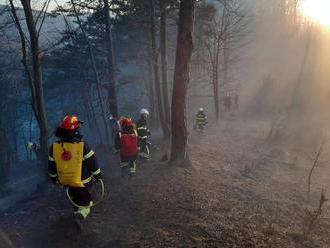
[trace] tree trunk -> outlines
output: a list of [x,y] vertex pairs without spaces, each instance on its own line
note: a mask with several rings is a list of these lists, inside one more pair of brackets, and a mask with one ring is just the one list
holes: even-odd
[[160,10],[160,42],[161,64],[161,68],[163,99],[164,109],[165,119],[166,125],[169,125],[170,121],[170,108],[168,90],[168,85],[167,64],[167,21],[166,4],[166,0],[159,0]]
[[110,111],[113,116],[118,117],[118,109],[116,91],[116,84],[115,69],[114,56],[113,49],[112,36],[111,29],[110,16],[110,12],[109,1],[107,0],[103,0],[104,6],[104,14],[105,26],[106,32],[105,37],[107,52],[108,71],[109,87],[109,99]]
[[[30,112],[29,125],[29,142],[31,142],[33,137],[32,130],[33,132],[33,126],[32,128],[33,120],[33,112],[32,108]],[[32,150],[29,150],[29,160],[32,160],[33,156],[33,154]]]
[[228,84],[228,73],[229,61],[229,57],[228,30],[229,21],[228,20],[227,1],[228,0],[224,0],[223,5],[223,11],[222,24],[223,42],[223,81],[222,85],[224,86]]
[[215,114],[217,124],[219,122],[220,114],[220,109],[219,92],[219,76],[218,69],[219,71],[218,60],[215,64],[214,68],[213,77],[213,84],[214,96],[214,100]]
[[291,102],[288,109],[287,116],[287,122],[290,122],[294,116],[293,111],[296,106],[298,102],[298,98],[300,90],[301,85],[303,80],[304,73],[308,59],[309,54],[310,50],[312,34],[310,30],[307,37],[304,53],[304,54],[300,67],[300,69],[298,73],[297,80],[294,85]]
[[218,124],[220,117],[220,113],[219,86],[219,66],[220,48],[221,44],[220,41],[217,41],[216,44],[214,59],[213,60],[211,55],[210,57],[212,65],[212,76],[213,94],[214,106],[215,116],[216,121]]
[[155,86],[157,101],[159,116],[160,122],[162,129],[164,138],[170,137],[169,136],[170,132],[169,131],[169,127],[166,123],[163,104],[162,97],[160,82],[159,68],[157,51],[156,42],[155,18],[155,11],[154,0],[150,0],[150,28],[151,38],[152,54],[152,58],[154,74]]
[[0,192],[1,190],[1,189],[8,181],[10,173],[11,161],[11,153],[9,147],[9,141],[7,136],[7,132],[2,128],[0,126]]
[[156,127],[158,122],[157,123],[158,118],[155,108],[156,104],[155,97],[154,82],[153,78],[154,78],[152,67],[152,61],[150,57],[149,56],[147,63],[147,68],[149,87],[148,86],[149,100],[149,106],[151,115],[150,122],[150,123],[152,127]]
[[189,160],[187,150],[188,137],[187,126],[186,105],[187,107],[187,94],[190,77],[190,64],[193,48],[193,30],[194,20],[195,0],[182,0],[180,4],[180,13],[178,31],[177,45],[174,78],[172,103],[171,112],[171,125],[172,129],[171,142],[171,163],[180,166],[189,165]]
[[[30,37],[30,42],[32,59],[33,77],[33,83],[35,90],[35,104],[37,115],[37,119],[40,132],[40,150],[37,154],[43,165],[47,162],[48,154],[48,123],[46,113],[46,109],[44,100],[43,85],[41,63],[39,53],[39,45],[38,32],[37,32],[30,0],[21,0],[25,15],[26,19],[26,22]],[[44,167],[46,171],[46,166],[44,166]]]

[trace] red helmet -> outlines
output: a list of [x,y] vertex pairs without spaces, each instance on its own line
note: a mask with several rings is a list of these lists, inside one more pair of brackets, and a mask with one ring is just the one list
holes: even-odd
[[120,123],[122,127],[133,127],[134,125],[134,124],[131,118],[126,117],[122,117],[124,118],[121,118]]
[[73,131],[77,130],[80,126],[81,123],[83,123],[81,120],[80,122],[76,116],[67,115],[65,117],[60,125],[60,127],[66,130]]

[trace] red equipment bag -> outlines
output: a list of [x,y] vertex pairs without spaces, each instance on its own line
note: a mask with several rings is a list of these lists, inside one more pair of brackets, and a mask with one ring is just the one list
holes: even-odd
[[134,133],[132,134],[121,134],[120,139],[121,137],[121,148],[120,150],[121,156],[128,157],[132,156],[136,156],[138,153],[138,138],[136,134]]

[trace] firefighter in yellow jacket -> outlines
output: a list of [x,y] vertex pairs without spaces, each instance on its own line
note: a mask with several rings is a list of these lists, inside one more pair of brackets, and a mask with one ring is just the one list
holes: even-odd
[[58,141],[51,145],[49,153],[49,161],[48,163],[49,175],[53,182],[63,186],[68,187],[68,195],[70,196],[74,209],[75,222],[81,231],[83,222],[87,217],[93,204],[90,192],[93,178],[98,179],[102,179],[101,171],[97,163],[94,152],[87,144],[86,142],[82,140],[82,136],[79,132],[79,128],[82,123],[77,117],[68,115],[63,120],[59,127],[55,130],[55,135],[58,139]]

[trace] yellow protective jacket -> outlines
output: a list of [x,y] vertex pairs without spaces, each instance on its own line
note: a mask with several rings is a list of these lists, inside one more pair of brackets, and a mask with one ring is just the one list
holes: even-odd
[[[49,175],[53,182],[59,182],[66,186],[66,181],[61,174],[61,169],[69,167],[69,173],[75,174],[74,177],[81,177],[80,184],[78,181],[72,185],[67,185],[73,187],[82,187],[88,183],[92,181],[93,176],[97,177],[101,177],[101,171],[98,165],[96,160],[94,151],[90,148],[86,142],[82,141],[61,141],[61,140],[51,145],[49,152],[48,167]],[[63,162],[62,156],[63,149],[66,150],[71,151],[72,157],[69,161]],[[80,168],[80,171],[75,171],[77,170],[73,168]]]

